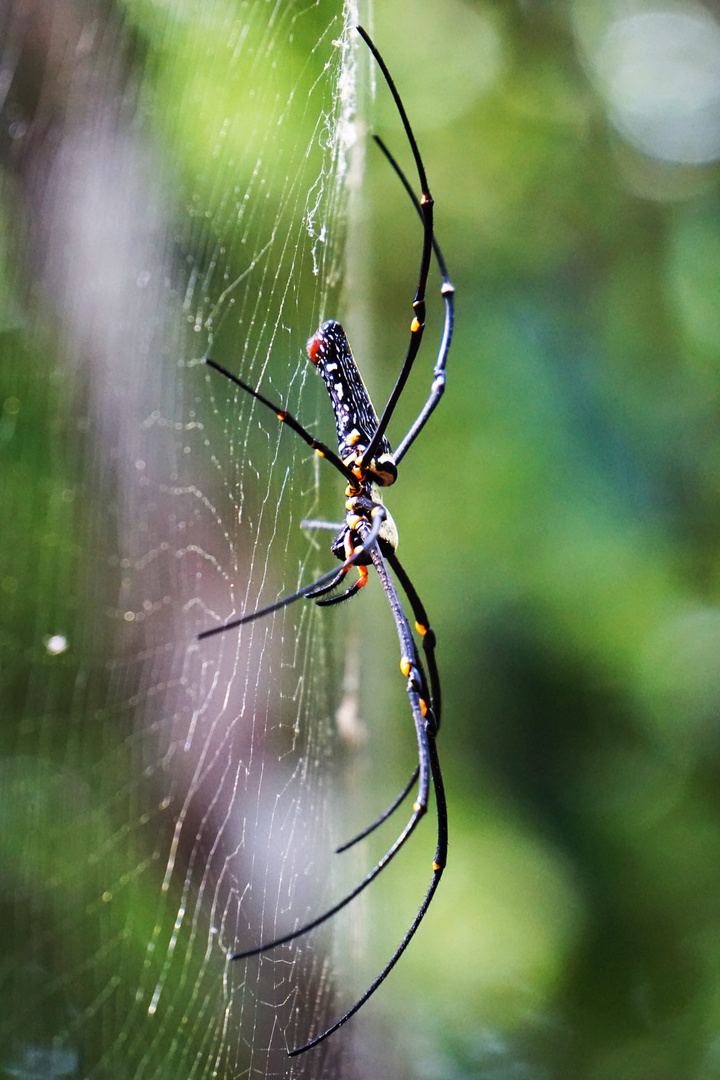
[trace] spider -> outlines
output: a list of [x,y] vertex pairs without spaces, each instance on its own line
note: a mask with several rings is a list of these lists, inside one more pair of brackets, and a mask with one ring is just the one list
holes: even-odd
[[[303,522],[306,527],[338,530],[330,549],[343,565],[294,593],[262,609],[200,633],[201,639],[244,625],[303,598],[313,599],[321,607],[347,601],[367,583],[370,563],[374,566],[392,611],[400,645],[400,668],[405,680],[418,743],[418,765],[401,793],[376,821],[337,850],[344,851],[377,829],[401,804],[416,783],[417,789],[410,819],[389,849],[355,888],[323,914],[283,936],[229,956],[234,961],[264,953],[301,936],[330,919],[365,889],[400,851],[427,810],[431,785],[434,793],[437,825],[437,842],[430,883],[411,925],[386,965],[362,995],[336,1022],[306,1043],[287,1052],[294,1057],[320,1044],[350,1019],[386,979],[414,936],[435,894],[446,863],[448,829],[446,801],[435,741],[440,723],[440,684],[435,655],[436,638],[417,592],[396,554],[397,530],[383,502],[381,489],[395,483],[398,465],[427,422],[444,392],[446,363],[452,337],[454,317],[454,292],[441,251],[434,237],[433,204],[423,163],[407,114],[385,62],[364,28],[356,27],[379,67],[399,113],[414,159],[421,190],[419,199],[401,168],[378,135],[373,138],[405,188],[422,221],[423,244],[408,348],[396,383],[379,420],[357,368],[346,336],[338,321],[325,321],[307,344],[308,355],[326,383],[334,413],[338,445],[338,453],[312,436],[292,415],[207,356],[206,363],[269,409],[347,480],[345,520],[341,525],[315,521]],[[419,351],[424,330],[426,285],[433,252],[440,271],[445,314],[443,331],[428,398],[395,452],[384,435]],[[390,569],[407,597],[424,651],[424,664]],[[352,567],[357,568],[358,578],[340,593],[326,596],[342,584]]]

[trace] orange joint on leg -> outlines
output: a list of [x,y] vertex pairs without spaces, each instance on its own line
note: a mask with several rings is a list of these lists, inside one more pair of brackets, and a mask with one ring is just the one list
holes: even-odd
[[439,871],[443,869],[442,865],[434,861],[433,864],[433,871],[435,872]]
[[414,317],[411,323],[411,333],[416,333],[421,329],[421,325],[418,319]]
[[416,621],[415,626],[417,631],[421,636],[425,636],[429,627]]
[[427,716],[428,708],[427,704],[423,698],[419,698],[419,702],[421,710],[423,717]]
[[412,669],[412,665],[410,660],[405,657],[402,657],[400,663],[400,669],[402,673],[406,677],[408,677]]
[[357,568],[358,570],[359,579],[357,584],[359,588],[363,587],[367,583],[368,579],[368,568],[363,566]]
[[416,813],[420,812],[423,808],[422,804],[416,801],[413,805],[413,811]]

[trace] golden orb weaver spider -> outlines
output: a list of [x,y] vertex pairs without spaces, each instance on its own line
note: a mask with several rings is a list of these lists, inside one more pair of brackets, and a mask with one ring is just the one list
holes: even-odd
[[[440,684],[435,655],[435,636],[417,592],[396,555],[397,531],[382,501],[381,489],[395,483],[398,465],[436,407],[445,388],[445,370],[454,324],[454,292],[441,251],[434,237],[433,204],[422,160],[407,114],[385,62],[363,27],[356,27],[379,66],[398,110],[414,159],[421,190],[419,200],[399,165],[377,134],[374,139],[406,189],[423,223],[423,243],[409,345],[395,386],[378,420],[341,325],[335,321],[325,321],[308,343],[308,355],[325,382],[334,412],[339,452],[316,440],[292,415],[207,356],[205,362],[273,412],[322,457],[326,458],[347,481],[345,521],[340,526],[315,521],[303,523],[308,527],[338,529],[330,549],[343,564],[297,592],[262,609],[198,634],[201,639],[244,625],[303,598],[313,599],[323,607],[348,600],[368,581],[368,565],[373,564],[389,603],[400,642],[401,662],[418,741],[418,763],[407,785],[386,811],[367,828],[337,850],[343,852],[375,830],[399,807],[416,782],[417,791],[411,816],[394,843],[358,885],[331,908],[293,932],[230,956],[234,961],[260,954],[300,937],[330,919],[364,890],[400,851],[427,810],[431,785],[435,796],[437,839],[431,881],[413,922],[387,964],[359,999],[333,1024],[306,1043],[289,1051],[290,1057],[303,1053],[324,1041],[356,1013],[382,983],[403,954],[430,905],[446,864],[448,834],[446,800],[435,741],[440,722]],[[445,314],[443,331],[428,399],[394,453],[384,434],[419,352],[425,324],[425,293],[433,251],[440,271]],[[425,657],[426,670],[389,566],[409,601]],[[341,584],[353,565],[358,569],[358,579],[340,594],[318,600]]]

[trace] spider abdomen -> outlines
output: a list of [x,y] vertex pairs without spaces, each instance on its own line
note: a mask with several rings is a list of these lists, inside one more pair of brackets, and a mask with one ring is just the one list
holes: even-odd
[[[342,461],[351,468],[359,464],[378,427],[378,418],[353,356],[347,337],[340,323],[333,319],[323,323],[307,345],[308,355],[321,374],[329,393],[335,418],[339,454]],[[397,477],[397,470],[391,446],[383,435],[376,455],[364,469],[380,486],[389,486]]]

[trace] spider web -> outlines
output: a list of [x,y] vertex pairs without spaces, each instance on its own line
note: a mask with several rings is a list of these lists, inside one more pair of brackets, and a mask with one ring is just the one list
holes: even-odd
[[[347,1001],[336,981],[330,934],[316,934],[259,958],[231,964],[228,955],[300,924],[335,901],[346,883],[330,853],[346,836],[338,824],[330,763],[338,754],[337,693],[343,679],[331,646],[332,623],[303,603],[218,638],[198,643],[197,632],[271,602],[328,569],[327,548],[299,528],[301,519],[323,513],[317,459],[267,412],[199,362],[206,351],[313,425],[323,389],[309,379],[303,343],[325,316],[338,313],[355,80],[354,9],[322,0],[313,6],[291,3],[204,8],[233,56],[225,122],[206,126],[208,135],[182,233],[167,207],[167,165],[124,123],[69,126],[50,178],[55,216],[44,224],[48,256],[41,276],[54,317],[41,319],[55,379],[40,402],[35,374],[15,348],[10,392],[36,402],[35,431],[49,430],[52,484],[61,491],[53,531],[63,537],[61,554],[37,559],[38,592],[27,580],[17,630],[5,631],[14,670],[25,673],[17,724],[6,727],[0,793],[3,814],[3,922],[9,929],[2,973],[1,1068],[11,1077],[348,1077],[347,1038],[337,1037],[309,1055],[290,1061],[285,1053],[337,1018]],[[143,27],[149,38],[163,33],[161,6]],[[193,108],[200,90],[172,73]],[[353,689],[339,714],[351,732]],[[173,3],[173,20],[197,15],[192,7]],[[113,81],[98,58],[93,77]]]

